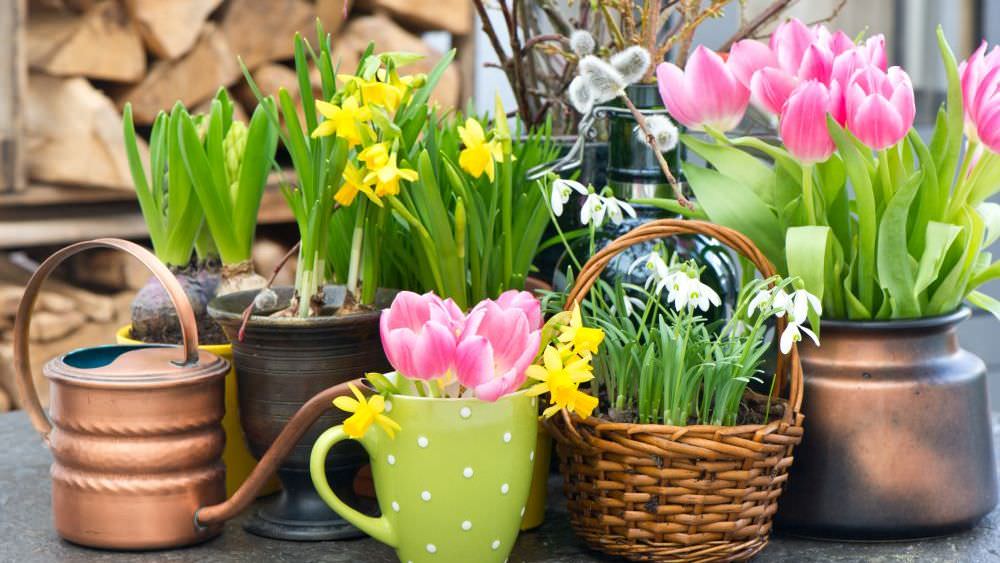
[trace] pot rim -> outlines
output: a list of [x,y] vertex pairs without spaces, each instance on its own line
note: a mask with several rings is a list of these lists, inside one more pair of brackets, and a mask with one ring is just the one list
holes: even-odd
[[[365,310],[345,315],[326,315],[303,318],[299,317],[275,317],[252,314],[246,326],[277,328],[313,328],[335,326],[343,324],[352,324],[377,319],[381,316],[382,308],[372,310]],[[248,289],[213,298],[207,306],[208,315],[220,323],[226,322],[231,323],[242,322],[242,310],[235,312],[220,308],[220,299],[230,298],[251,293],[256,294],[261,289]]]
[[[400,400],[418,402],[438,402],[446,404],[463,404],[461,403],[494,405],[506,400],[512,400],[518,398],[525,398],[529,389],[520,389],[522,390],[499,397],[496,401],[485,401],[476,397],[424,397],[412,395],[396,394],[389,395],[390,400],[395,401]],[[365,389],[376,393],[378,392],[365,378],[363,382]]]
[[847,330],[867,332],[878,332],[894,330],[915,330],[941,328],[957,324],[971,317],[973,311],[966,305],[962,305],[950,313],[933,316],[902,319],[884,320],[854,320],[821,318],[821,330],[831,329],[838,330]]

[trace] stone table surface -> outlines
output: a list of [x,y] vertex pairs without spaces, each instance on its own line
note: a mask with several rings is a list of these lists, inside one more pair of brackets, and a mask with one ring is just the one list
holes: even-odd
[[[390,549],[371,539],[342,542],[300,543],[269,540],[250,535],[241,530],[240,519],[227,523],[223,536],[195,547],[147,553],[115,553],[79,547],[59,539],[51,524],[49,468],[51,457],[31,427],[24,412],[0,414],[0,541],[0,563],[15,562],[215,562],[219,563],[289,561],[300,563],[318,561],[337,563],[356,562],[389,563],[397,560]],[[974,563],[1000,561],[1000,513],[999,509],[988,515],[974,530],[946,537],[921,541],[886,543],[840,543],[811,541],[776,534],[766,549],[754,560],[760,562],[949,562]],[[588,550],[573,536],[557,477],[550,480],[550,501],[545,523],[537,530],[520,534],[510,562],[537,562],[560,563],[607,562],[616,560]],[[995,434],[1000,440],[1000,424],[994,423]]]

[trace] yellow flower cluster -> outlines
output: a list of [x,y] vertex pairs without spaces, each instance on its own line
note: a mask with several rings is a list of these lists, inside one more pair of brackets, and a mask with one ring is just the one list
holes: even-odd
[[388,141],[380,141],[372,124],[377,112],[385,111],[390,115],[397,110],[413,86],[422,83],[422,76],[408,76],[400,78],[395,72],[387,74],[381,70],[371,81],[354,75],[338,75],[338,80],[345,84],[338,103],[316,100],[316,109],[325,119],[310,133],[313,138],[334,135],[345,140],[351,148],[358,147],[357,162],[348,161],[343,174],[344,183],[334,195],[334,199],[342,206],[351,206],[360,192],[376,205],[383,206],[381,197],[396,196],[400,190],[399,180],[416,181],[419,177],[415,170],[398,167],[398,154]]
[[400,425],[387,416],[382,414],[385,409],[385,401],[381,395],[376,395],[366,398],[352,382],[347,384],[355,398],[341,396],[334,399],[333,403],[337,408],[353,414],[343,422],[344,433],[353,438],[360,439],[372,424],[377,424],[387,433],[390,438],[394,438],[396,432],[402,429]]
[[540,382],[529,388],[528,394],[534,396],[549,393],[550,406],[541,414],[547,418],[564,409],[585,418],[589,417],[598,404],[598,399],[579,390],[579,384],[594,380],[592,360],[604,338],[604,333],[601,329],[583,326],[579,304],[575,304],[570,323],[561,327],[555,345],[547,345],[542,355],[542,364],[529,366],[526,376]]
[[479,122],[472,118],[468,118],[463,126],[458,126],[458,133],[465,147],[459,154],[459,166],[475,178],[480,178],[484,172],[492,183],[495,176],[495,163],[503,162],[504,156],[500,141],[495,139],[487,141],[486,134]]

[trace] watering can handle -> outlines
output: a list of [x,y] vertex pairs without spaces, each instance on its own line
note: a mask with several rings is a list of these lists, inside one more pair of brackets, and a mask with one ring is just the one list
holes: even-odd
[[27,283],[17,311],[14,332],[14,360],[19,394],[33,425],[47,444],[52,425],[41,406],[35,387],[31,371],[29,351],[29,329],[32,313],[40,288],[51,272],[67,258],[82,251],[94,248],[110,248],[124,251],[139,260],[161,283],[171,300],[180,321],[184,351],[184,365],[196,364],[198,357],[198,346],[197,327],[193,310],[182,287],[168,268],[151,253],[140,245],[124,240],[112,238],[103,238],[73,244],[54,253],[37,268]]

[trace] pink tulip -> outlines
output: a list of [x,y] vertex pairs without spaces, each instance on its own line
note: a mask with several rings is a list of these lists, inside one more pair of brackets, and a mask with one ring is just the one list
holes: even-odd
[[390,363],[400,374],[408,378],[427,380],[444,376],[453,369],[457,342],[456,326],[461,324],[455,314],[462,316],[453,303],[449,304],[432,293],[422,295],[403,291],[396,296],[390,308],[383,311],[380,321],[380,329],[383,348]]
[[850,50],[856,48],[854,41],[844,32],[839,30],[832,33],[824,26],[820,25],[815,28],[817,42],[825,47],[835,56]]
[[1000,152],[1000,50],[995,46],[987,53],[987,44],[984,40],[979,48],[965,61],[959,66],[965,112],[966,133],[972,142],[981,142],[994,152]]
[[892,67],[886,73],[873,64],[855,72],[844,91],[845,99],[846,123],[849,130],[865,144],[875,150],[882,150],[901,141],[913,124],[915,113],[915,104],[912,84],[907,74],[898,67]]
[[770,47],[766,44],[752,39],[746,39],[735,43],[731,48],[726,63],[743,86],[749,89],[753,75],[759,70],[766,68],[777,68],[777,59]]
[[507,306],[488,300],[477,305],[469,315],[456,350],[455,363],[455,374],[460,384],[474,390],[475,396],[481,400],[492,401],[517,390],[524,383],[526,370],[537,355],[542,331],[536,326],[540,321],[540,316],[536,319],[530,318],[522,298],[515,296],[504,299]]
[[525,291],[509,290],[503,293],[495,300],[497,305],[504,309],[519,309],[523,311],[528,318],[530,330],[536,330],[542,327],[541,303],[530,293]]
[[750,84],[751,95],[754,105],[763,111],[775,115],[779,115],[788,97],[800,82],[798,78],[785,72],[780,69],[771,67],[762,69],[754,74]]
[[780,68],[790,75],[798,76],[802,63],[807,51],[819,39],[815,30],[810,28],[797,18],[792,18],[779,25],[772,35],[770,41],[770,47],[775,54]]
[[726,62],[716,53],[699,44],[683,71],[673,63],[662,63],[656,68],[660,93],[666,107],[675,119],[693,130],[704,130],[706,125],[723,132],[731,130],[741,121],[749,101],[749,91],[742,85]]
[[835,150],[835,146],[829,135],[826,120],[831,104],[831,100],[828,88],[819,81],[811,80],[799,85],[788,98],[780,116],[780,132],[783,143],[792,155],[806,165],[827,160]]

